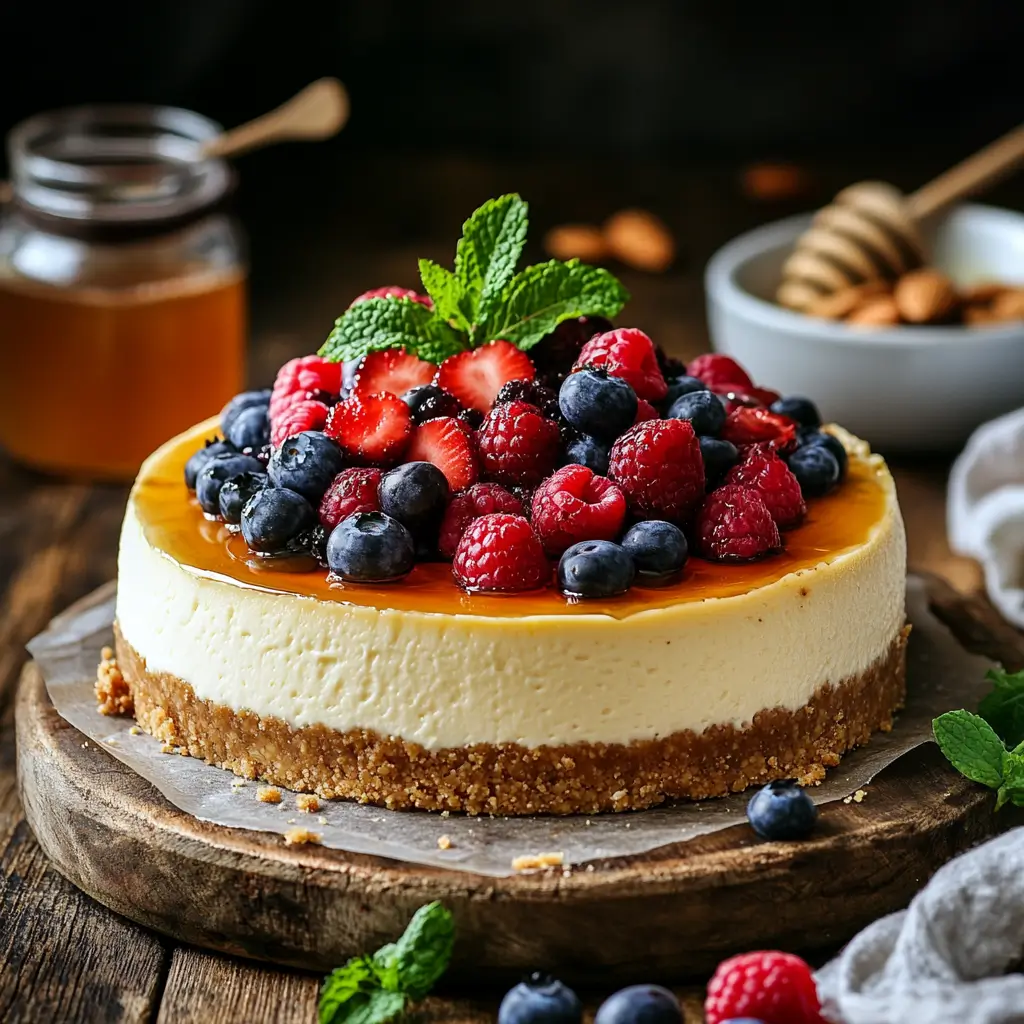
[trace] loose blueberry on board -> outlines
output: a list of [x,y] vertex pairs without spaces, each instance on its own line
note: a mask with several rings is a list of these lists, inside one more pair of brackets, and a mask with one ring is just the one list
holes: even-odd
[[257,405],[242,410],[234,417],[225,432],[228,440],[240,450],[256,452],[270,441],[270,429],[269,408]]
[[242,509],[241,518],[241,532],[249,548],[259,553],[272,554],[283,552],[304,533],[311,531],[317,523],[316,512],[304,496],[294,491],[283,488],[265,487],[253,494]]
[[616,596],[626,592],[632,584],[636,573],[633,560],[622,546],[606,540],[582,541],[569,547],[560,558],[557,569],[558,586],[566,595],[590,598],[600,598]]
[[264,473],[247,472],[238,476],[229,478],[221,488],[219,496],[219,506],[220,514],[227,523],[236,525],[241,522],[242,508],[255,493],[268,485],[268,476]]
[[444,417],[456,417],[462,410],[462,406],[455,397],[437,385],[431,383],[413,387],[400,396],[409,407],[413,422],[418,425],[435,418]]
[[199,473],[214,456],[224,454],[237,454],[237,449],[229,442],[225,440],[212,440],[205,443],[204,447],[199,449],[187,460],[184,472],[187,489],[194,491]]
[[240,413],[251,408],[259,408],[268,409],[271,397],[271,392],[269,389],[243,392],[233,397],[224,407],[221,412],[221,430],[227,436],[232,426]]
[[676,400],[686,394],[709,390],[706,384],[698,378],[683,374],[669,381],[667,394],[662,406],[669,409]]
[[726,424],[726,411],[720,399],[712,393],[706,390],[690,392],[679,397],[669,409],[668,418],[690,421],[696,433],[700,436],[717,436]]
[[705,474],[708,481],[716,481],[726,474],[739,460],[740,454],[738,448],[731,442],[721,439],[709,437],[700,437],[699,441],[701,453],[705,468]]
[[328,540],[326,553],[329,569],[344,580],[356,582],[383,582],[400,578],[412,570],[415,560],[415,544],[412,534],[397,520],[381,512],[354,513],[339,524],[332,532]]
[[378,499],[381,511],[400,522],[415,535],[421,535],[438,525],[443,514],[450,495],[450,488],[444,473],[430,462],[416,461],[401,465],[384,474],[378,487]]
[[797,449],[789,458],[789,467],[800,485],[801,491],[805,498],[815,498],[824,496],[836,487],[840,479],[840,466],[835,456],[825,445],[813,445]]
[[233,477],[246,473],[264,473],[264,466],[256,459],[247,455],[230,452],[216,455],[208,460],[196,479],[196,496],[203,511],[210,515],[218,515],[220,511],[219,506],[219,495],[224,482]]
[[526,980],[520,983],[507,992],[500,1005],[497,1020],[498,1024],[580,1024],[582,1017],[582,1006],[576,994],[561,982],[536,971]]
[[631,986],[618,991],[603,1002],[599,1008],[593,1024],[682,1024],[684,1019],[678,1000],[673,993],[660,986],[646,984]]
[[848,466],[848,454],[842,442],[833,435],[817,430],[801,432],[799,436],[799,447],[823,447],[830,451],[836,458],[840,468],[840,479],[845,477]]
[[558,398],[560,411],[568,423],[584,434],[608,441],[614,440],[633,424],[637,413],[637,397],[632,387],[622,378],[609,376],[606,370],[585,368],[569,375],[561,385]]
[[807,837],[814,828],[818,814],[817,808],[805,790],[792,781],[784,780],[770,783],[762,788],[748,801],[747,816],[754,831],[764,839],[779,841],[797,840]]
[[333,480],[343,467],[343,455],[337,444],[324,433],[316,431],[305,431],[287,439],[272,453],[267,469],[271,481],[278,487],[288,488],[301,494],[311,502],[318,503]]
[[637,523],[628,530],[622,540],[622,546],[633,560],[641,583],[651,584],[669,580],[683,568],[688,556],[688,545],[684,533],[675,525],[663,520],[645,520]]
[[595,438],[588,435],[583,435],[570,441],[566,447],[565,463],[583,465],[590,469],[597,475],[606,476],[608,472],[609,460],[609,447]]
[[769,408],[771,412],[785,416],[794,421],[802,428],[818,428],[822,422],[821,416],[816,406],[810,399],[800,396],[785,396],[772,403]]

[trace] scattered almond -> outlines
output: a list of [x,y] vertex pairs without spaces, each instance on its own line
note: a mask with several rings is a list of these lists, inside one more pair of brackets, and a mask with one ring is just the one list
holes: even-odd
[[839,290],[831,294],[822,296],[811,303],[805,311],[808,315],[833,319],[841,319],[849,315],[867,299],[877,295],[887,293],[889,289],[888,283],[881,280],[875,280]]
[[604,225],[603,235],[611,254],[624,263],[637,269],[653,272],[663,272],[673,262],[675,255],[675,242],[670,232],[663,222],[648,211],[636,209],[617,212]]
[[609,254],[609,247],[600,228],[596,226],[583,224],[568,224],[552,228],[544,237],[544,249],[555,259],[564,260],[578,258],[586,262],[596,263],[606,259]]
[[895,301],[891,295],[880,295],[868,299],[846,317],[846,322],[864,327],[882,327],[900,324],[900,314]]
[[964,307],[963,312],[963,319],[965,324],[977,326],[997,323],[1000,322],[988,305],[969,305]]
[[924,324],[940,322],[949,318],[956,309],[958,302],[956,290],[951,280],[940,271],[933,268],[924,268],[903,275],[896,284],[892,295],[900,318],[910,323]]

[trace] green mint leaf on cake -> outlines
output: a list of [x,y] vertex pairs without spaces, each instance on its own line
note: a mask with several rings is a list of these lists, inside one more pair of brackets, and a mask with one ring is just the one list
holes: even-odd
[[396,963],[399,983],[402,989],[414,1000],[422,999],[432,988],[445,971],[451,958],[454,941],[454,923],[451,913],[438,901],[419,908],[405,932],[396,944]]
[[994,789],[999,789],[1003,784],[1003,759],[1007,752],[1002,741],[991,726],[981,717],[963,709],[946,713],[933,720],[933,730],[936,741],[943,753],[954,767],[967,778]]
[[993,689],[979,704],[978,713],[989,723],[1004,742],[1010,747],[1014,747],[1024,741],[1024,672],[1009,673],[1001,669],[993,669],[986,674],[986,679],[993,683]]
[[459,278],[449,270],[428,259],[419,259],[419,269],[424,289],[433,301],[435,313],[458,330],[467,333],[471,330],[474,307],[472,298]]

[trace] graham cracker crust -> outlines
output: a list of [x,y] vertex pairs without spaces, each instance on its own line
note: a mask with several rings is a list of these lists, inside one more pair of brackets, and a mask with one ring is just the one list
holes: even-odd
[[905,699],[905,646],[909,627],[898,634],[887,652],[863,674],[821,687],[809,703],[795,711],[778,708],[758,712],[749,727],[714,726],[697,735],[692,730],[628,744],[583,743],[533,749],[514,744],[482,744],[436,751],[367,730],[336,731],[321,725],[294,728],[284,721],[198,699],[189,684],[169,674],[148,672],[144,661],[115,628],[117,661],[133,695],[136,720],[149,733],[184,752],[242,776],[327,798],[346,798],[396,809],[445,810],[508,815],[590,813],[644,809],[670,798],[700,799],[724,795],[783,777],[818,782],[845,752],[867,742],[874,730],[891,730],[893,715]]

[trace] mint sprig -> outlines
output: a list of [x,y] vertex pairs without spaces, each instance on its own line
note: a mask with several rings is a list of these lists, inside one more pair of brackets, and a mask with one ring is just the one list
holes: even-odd
[[993,683],[993,690],[979,703],[978,712],[994,729],[999,736],[1008,746],[1013,747],[1024,741],[1024,672],[1009,673],[1001,669],[989,670],[985,678]]
[[372,955],[353,958],[327,976],[321,990],[318,1013],[319,1024],[385,1024],[401,1015],[409,1002],[416,1002],[424,998],[443,974],[450,960],[454,941],[454,926],[451,914],[441,903],[435,901],[418,909],[398,942],[386,944]]

